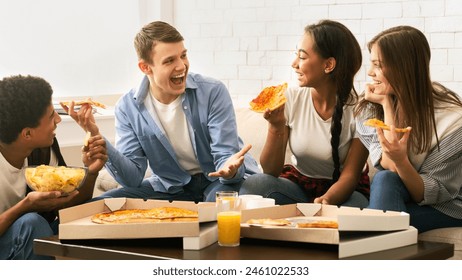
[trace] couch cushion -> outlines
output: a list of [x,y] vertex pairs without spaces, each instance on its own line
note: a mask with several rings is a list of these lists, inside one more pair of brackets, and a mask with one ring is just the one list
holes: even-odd
[[96,197],[107,191],[115,188],[120,187],[120,186],[116,180],[111,176],[105,168],[103,168],[99,173],[99,174],[96,180],[93,195],[93,197]]
[[[255,159],[259,164],[259,158],[262,150],[264,146],[266,140],[268,123],[263,117],[263,115],[250,110],[249,108],[235,108],[236,115],[236,119],[238,128],[238,133],[241,138],[245,144],[251,144],[252,148],[249,152]],[[290,158],[291,154],[289,148],[286,153],[285,161],[286,163],[290,162]]]
[[262,114],[254,112],[247,108],[236,108],[236,117],[238,129],[238,133],[241,138],[245,144],[251,144],[252,148],[249,152],[259,163],[259,157],[264,145],[266,139],[266,135],[267,121],[263,118]]

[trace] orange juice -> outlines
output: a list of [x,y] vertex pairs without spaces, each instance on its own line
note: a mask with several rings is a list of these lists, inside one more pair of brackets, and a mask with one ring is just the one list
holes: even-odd
[[227,211],[225,212],[220,212],[217,214],[218,228],[218,241],[219,245],[224,246],[238,246],[240,243],[240,224],[241,216],[240,212],[236,211]]

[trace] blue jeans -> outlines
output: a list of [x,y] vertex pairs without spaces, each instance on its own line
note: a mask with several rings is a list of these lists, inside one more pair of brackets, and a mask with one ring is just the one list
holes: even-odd
[[[281,178],[266,174],[254,174],[246,179],[242,185],[239,193],[240,195],[249,194],[255,194],[274,199],[276,204],[281,205],[297,203],[305,203],[311,200],[306,194],[303,188],[291,181],[285,178]],[[359,192],[355,191],[346,202],[341,205],[347,206],[363,208],[367,207],[368,201],[366,197]]]
[[375,209],[407,212],[410,216],[410,224],[418,229],[419,233],[438,228],[449,227],[462,227],[462,219],[456,219],[446,215],[428,205],[419,205],[411,200],[409,192],[397,173],[387,170],[383,170],[376,173],[371,184],[371,191],[369,208]]
[[33,251],[33,240],[36,238],[48,237],[58,233],[58,221],[56,220],[49,224],[48,221],[38,214],[36,213],[26,213],[15,221],[4,234],[0,236],[0,260],[23,260],[54,259],[54,258],[46,256],[35,255]]
[[218,180],[211,182],[202,174],[196,174],[191,177],[191,181],[183,187],[183,191],[175,194],[158,192],[154,190],[148,180],[144,180],[138,188],[127,188],[125,187],[111,190],[104,193],[100,196],[92,200],[96,200],[106,198],[122,197],[165,200],[170,200],[191,201],[200,202],[204,201],[211,202],[215,202],[216,191],[238,191],[242,184],[242,182],[234,184],[223,184]]

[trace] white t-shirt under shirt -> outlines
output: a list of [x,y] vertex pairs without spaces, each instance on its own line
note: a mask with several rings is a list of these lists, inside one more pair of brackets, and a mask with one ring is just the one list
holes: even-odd
[[[24,167],[28,165],[26,158],[24,163],[23,168],[19,169],[13,166],[4,158],[3,154],[0,153],[0,166],[1,170],[0,181],[0,213],[2,213],[16,204],[24,198],[26,194],[26,188],[25,171]],[[58,166],[58,161],[56,156],[51,149],[51,154],[50,161],[49,165],[54,166]]]
[[[289,145],[293,154],[292,159],[292,163],[303,175],[313,178],[318,178],[331,179],[334,169],[334,165],[332,157],[332,150],[330,142],[331,138],[331,117],[327,120],[323,120],[316,111],[313,104],[310,88],[303,87],[301,88],[288,88],[285,93],[287,100],[285,107],[285,112],[287,120],[287,124],[290,128]],[[342,131],[340,135],[339,156],[342,169],[352,138],[357,138],[355,120],[353,114],[353,106],[345,106],[342,121]]]
[[155,112],[175,152],[180,166],[190,174],[202,173],[201,168],[194,151],[190,137],[188,125],[186,117],[182,108],[181,95],[176,100],[169,104],[164,104],[155,99],[150,93],[146,99],[145,103],[151,115]]

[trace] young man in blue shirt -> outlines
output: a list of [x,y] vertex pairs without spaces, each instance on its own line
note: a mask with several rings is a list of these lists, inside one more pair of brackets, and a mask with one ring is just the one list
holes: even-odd
[[[243,144],[237,133],[237,125],[231,98],[228,91],[222,82],[208,77],[189,72],[189,63],[183,37],[174,27],[164,22],[156,21],[144,26],[135,38],[135,48],[139,57],[138,66],[145,75],[139,87],[122,96],[115,107],[116,125],[116,148],[108,143],[109,160],[106,165],[107,170],[124,187],[107,192],[100,197],[122,197],[198,201],[215,201],[215,192],[221,190],[238,190],[247,176],[259,172],[256,161],[247,152],[252,146]],[[73,111],[72,103],[68,109],[69,114],[82,126],[91,131],[99,131],[90,113],[90,107],[84,106],[77,112]],[[152,177],[144,178],[148,166],[152,171]]]

